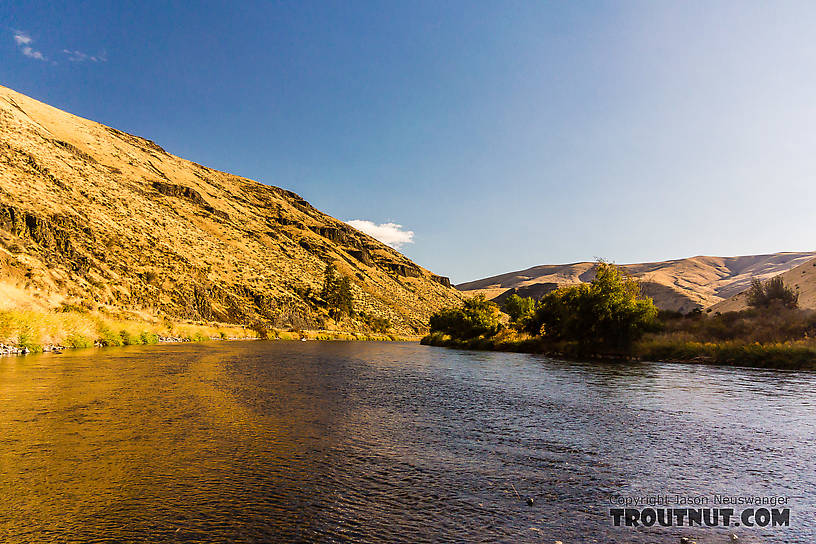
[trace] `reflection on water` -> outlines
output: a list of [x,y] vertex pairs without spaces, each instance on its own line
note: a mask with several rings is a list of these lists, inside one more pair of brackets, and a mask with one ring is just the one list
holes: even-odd
[[[0,542],[555,542],[676,542],[682,534],[701,542],[723,542],[735,531],[743,542],[808,542],[815,530],[816,374],[659,364],[583,364],[517,354],[473,353],[396,343],[240,342],[128,348],[0,359]],[[614,528],[608,513],[610,494],[789,495],[792,503],[791,527],[762,529]],[[512,488],[537,500],[531,508],[517,498]]]

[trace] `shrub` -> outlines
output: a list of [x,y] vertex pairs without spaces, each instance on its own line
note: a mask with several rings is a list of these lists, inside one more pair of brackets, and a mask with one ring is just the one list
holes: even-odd
[[591,282],[561,288],[547,294],[538,303],[534,316],[529,321],[527,329],[533,334],[543,334],[550,340],[576,341],[581,346],[621,348],[628,346],[645,332],[654,326],[657,310],[650,298],[640,298],[640,284],[613,264],[599,261],[595,279]]
[[272,333],[272,332],[266,323],[258,321],[253,323],[250,327],[256,334],[258,338],[263,339],[268,339]]
[[123,346],[123,340],[121,335],[116,333],[110,329],[102,325],[99,330],[99,342],[104,346]]
[[702,314],[693,318],[689,317],[665,320],[663,327],[664,334],[682,334],[689,338],[705,342],[737,341],[744,342],[782,342],[816,336],[816,312],[809,310],[792,309],[779,306],[774,312],[754,308],[737,312],[727,312],[723,314]]
[[121,330],[119,334],[122,340],[122,345],[137,345],[142,343],[140,335],[133,334],[129,331],[125,330]]
[[431,332],[438,332],[449,335],[456,339],[469,339],[484,336],[494,336],[499,330],[499,310],[496,304],[486,300],[483,295],[479,295],[464,302],[462,308],[444,308],[430,317],[430,326]]
[[77,313],[88,313],[89,309],[84,305],[77,305],[66,303],[62,303],[58,311],[62,313],[68,313],[72,312]]
[[793,309],[797,308],[799,295],[792,289],[786,286],[782,278],[778,276],[768,280],[764,283],[755,278],[751,280],[751,285],[747,292],[747,303],[750,307],[759,308],[766,308],[777,306]]
[[158,343],[159,338],[157,334],[147,331],[143,331],[140,335],[141,343],[150,345]]
[[92,339],[77,333],[67,335],[65,342],[68,347],[75,348],[86,348],[93,347],[94,343]]
[[391,323],[389,319],[382,317],[369,315],[369,314],[360,313],[360,316],[373,332],[384,334],[391,328]]
[[143,281],[148,284],[156,284],[159,278],[159,274],[154,270],[147,270],[141,274]]
[[505,301],[502,309],[509,315],[511,323],[518,324],[531,317],[532,317],[535,307],[535,300],[531,297],[522,298],[516,294],[511,294]]
[[32,326],[24,322],[21,326],[18,332],[18,347],[21,348],[27,349],[32,352],[38,352],[42,351],[42,346]]

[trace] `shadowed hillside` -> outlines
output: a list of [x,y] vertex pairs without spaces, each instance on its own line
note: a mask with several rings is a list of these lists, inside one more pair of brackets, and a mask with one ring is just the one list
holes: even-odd
[[[620,265],[629,273],[641,280],[644,293],[653,298],[658,308],[685,312],[713,305],[747,289],[752,278],[767,279],[810,261],[816,256],[816,252],[789,253],[731,257],[715,257],[703,256],[660,262]],[[591,281],[595,276],[596,263],[583,262],[563,265],[544,265],[456,285],[467,294],[483,293],[489,298],[496,298],[511,289],[517,289],[521,295],[539,290],[551,288],[551,284],[563,285]]]
[[327,263],[335,264],[339,273],[350,279],[356,317],[346,325],[364,329],[373,317],[387,319],[395,332],[410,333],[424,330],[431,311],[458,302],[461,296],[445,278],[429,273],[386,245],[319,211],[295,193],[211,169],[169,154],[154,142],[69,114],[0,86],[0,306],[48,310],[63,306],[128,311],[172,318],[249,324],[262,322],[272,326],[318,328],[330,321],[321,292]]

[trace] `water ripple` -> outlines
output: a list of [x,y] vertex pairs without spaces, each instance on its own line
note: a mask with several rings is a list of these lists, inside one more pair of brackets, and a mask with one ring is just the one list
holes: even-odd
[[[520,354],[472,353],[395,343],[250,342],[113,349],[0,360],[0,497],[0,542],[180,542],[203,543],[240,542],[676,542],[682,534],[703,543],[723,542],[735,531],[743,542],[808,542],[815,531],[816,374],[687,365],[578,363]],[[770,529],[613,528],[608,513],[610,495],[670,494],[788,495],[793,499],[791,527]],[[515,494],[536,499],[530,508]]]

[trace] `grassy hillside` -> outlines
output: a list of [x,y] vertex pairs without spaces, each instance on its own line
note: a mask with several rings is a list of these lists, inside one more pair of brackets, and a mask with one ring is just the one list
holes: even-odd
[[[380,242],[319,211],[295,193],[211,169],[171,155],[155,143],[59,110],[0,86],[0,310],[50,311],[75,308],[93,312],[126,313],[181,320],[314,329],[329,327],[365,330],[374,319],[387,320],[393,333],[412,334],[423,331],[432,311],[462,298],[444,277],[436,276]],[[338,324],[331,320],[320,294],[328,262],[351,281],[355,315]]]
[[[799,307],[805,309],[816,309],[816,258],[785,272],[780,275],[784,283],[799,294]],[[711,312],[717,312],[724,313],[745,310],[748,306],[745,290],[723,301],[716,304],[710,308]]]

